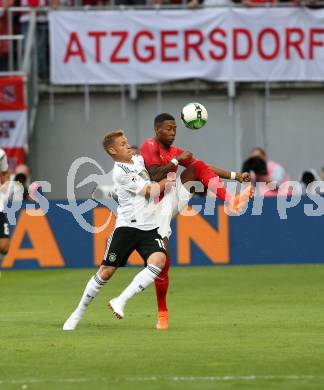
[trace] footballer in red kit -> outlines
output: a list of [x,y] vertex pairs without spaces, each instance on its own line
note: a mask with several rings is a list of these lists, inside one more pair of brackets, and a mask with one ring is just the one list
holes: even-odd
[[[168,193],[160,197],[161,211],[161,225],[159,229],[159,233],[163,239],[167,249],[168,247],[168,240],[171,234],[170,222],[172,218],[186,207],[189,201],[194,194],[187,189],[185,184],[189,182],[200,181],[209,192],[223,201],[229,201],[229,210],[235,213],[239,211],[249,200],[253,192],[251,185],[239,195],[231,196],[227,191],[220,178],[236,180],[240,182],[245,182],[250,181],[249,173],[237,173],[228,171],[208,165],[204,162],[195,158],[192,153],[181,148],[173,145],[176,134],[176,123],[174,117],[166,112],[157,116],[154,121],[154,124],[156,136],[146,140],[141,147],[141,153],[144,159],[145,165],[149,173],[152,180],[157,182],[167,177],[168,173],[177,171],[179,165],[186,168],[177,179],[175,190]],[[170,260],[168,250],[167,257],[165,266],[159,278],[155,280],[155,284],[158,308],[158,316],[157,329],[168,329],[168,310],[166,298],[169,282],[168,272],[170,265]]]
[[[156,165],[159,166],[165,166],[169,164],[173,159],[185,152],[183,149],[177,146],[170,145],[169,149],[163,149],[156,138],[152,137],[143,143],[141,149],[141,153],[144,159],[146,166],[152,167]],[[185,160],[179,161],[179,165],[186,167],[190,166],[196,159],[192,156]],[[173,165],[173,171],[176,172],[178,168],[178,165]]]

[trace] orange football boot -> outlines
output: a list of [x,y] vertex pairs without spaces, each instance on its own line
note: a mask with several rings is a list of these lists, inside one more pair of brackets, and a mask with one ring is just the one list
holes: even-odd
[[160,330],[167,330],[168,328],[168,311],[161,311],[159,312],[158,313],[158,320],[156,326],[157,329]]

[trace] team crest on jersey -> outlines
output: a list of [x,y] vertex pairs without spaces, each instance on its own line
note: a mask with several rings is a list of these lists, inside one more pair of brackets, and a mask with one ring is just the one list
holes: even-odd
[[109,254],[109,261],[111,262],[115,262],[117,258],[117,254],[112,252],[112,253]]

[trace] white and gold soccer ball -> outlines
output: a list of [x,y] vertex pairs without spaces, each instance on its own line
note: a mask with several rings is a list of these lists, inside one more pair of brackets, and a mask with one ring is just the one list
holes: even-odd
[[183,107],[181,114],[181,117],[182,121],[186,127],[193,130],[197,130],[203,127],[207,122],[208,118],[208,114],[206,109],[202,104],[198,103],[190,103]]

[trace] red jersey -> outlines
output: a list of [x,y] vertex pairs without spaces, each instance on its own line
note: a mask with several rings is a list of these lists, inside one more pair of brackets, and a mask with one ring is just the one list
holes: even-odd
[[[175,158],[185,151],[183,149],[176,146],[170,146],[167,150],[163,149],[157,140],[153,136],[144,142],[141,147],[141,154],[143,157],[145,164],[147,168],[155,165],[162,166],[169,164],[172,159]],[[181,162],[178,164],[185,167],[189,166],[197,160],[193,157]],[[178,167],[175,166],[173,171],[176,172]]]

